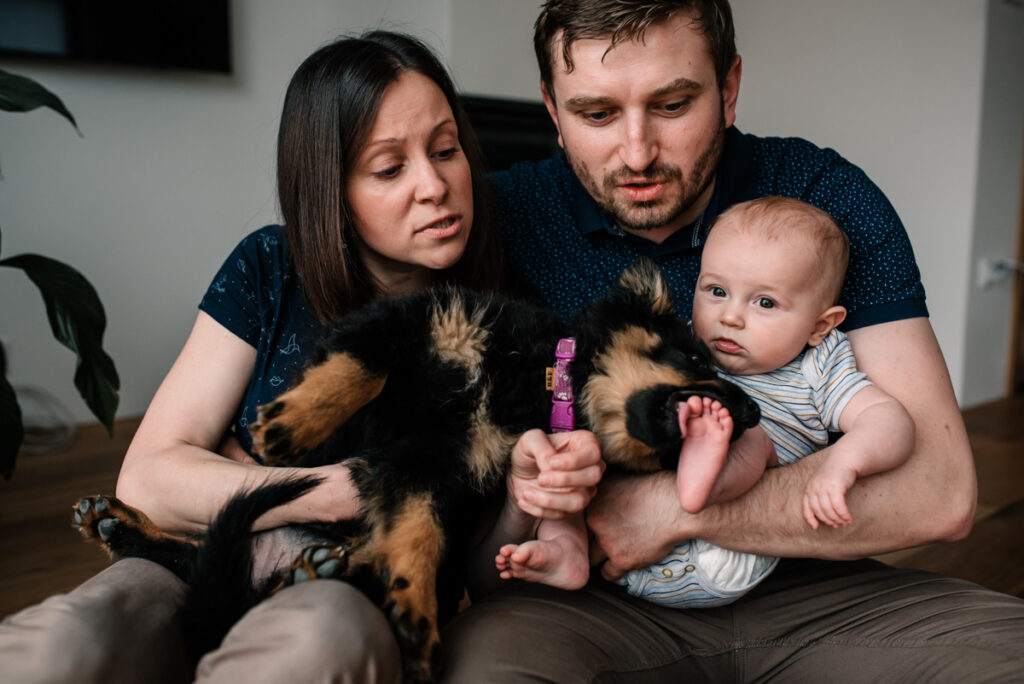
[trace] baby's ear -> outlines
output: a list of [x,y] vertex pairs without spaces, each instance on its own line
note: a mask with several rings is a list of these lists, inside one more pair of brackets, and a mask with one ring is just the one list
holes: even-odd
[[829,308],[822,313],[817,319],[813,330],[808,342],[809,346],[816,346],[821,343],[824,338],[845,319],[847,312],[845,308],[837,305]]

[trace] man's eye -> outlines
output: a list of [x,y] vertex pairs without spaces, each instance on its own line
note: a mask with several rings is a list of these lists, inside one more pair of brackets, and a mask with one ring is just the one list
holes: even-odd
[[682,100],[668,103],[663,106],[663,109],[670,113],[677,113],[687,109],[691,102],[692,101],[688,98]]
[[770,299],[766,297],[762,297],[757,300],[756,304],[761,308],[770,309],[775,307],[775,303]]
[[590,111],[588,112],[581,112],[581,117],[585,120],[592,123],[600,123],[606,121],[610,114],[606,111]]

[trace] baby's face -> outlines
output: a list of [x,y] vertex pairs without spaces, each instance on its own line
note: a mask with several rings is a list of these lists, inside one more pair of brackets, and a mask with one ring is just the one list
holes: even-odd
[[770,371],[785,365],[803,351],[815,330],[816,322],[829,305],[819,284],[820,275],[811,250],[791,240],[768,240],[746,231],[737,231],[725,223],[714,228],[704,249],[693,305],[693,324],[696,334],[710,349],[716,361],[723,369],[732,374],[749,375]]

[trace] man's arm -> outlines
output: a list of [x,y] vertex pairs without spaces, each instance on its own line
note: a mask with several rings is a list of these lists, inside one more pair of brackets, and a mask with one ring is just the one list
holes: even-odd
[[677,504],[672,473],[612,480],[606,478],[586,515],[596,541],[591,553],[609,558],[601,573],[615,579],[630,568],[641,567],[659,560],[679,542],[689,538],[702,538],[726,548],[768,555],[838,559],[857,558],[936,541],[951,541],[965,537],[971,528],[976,502],[976,484],[972,454],[942,355],[929,322],[924,317],[865,327],[848,334],[860,367],[874,383],[901,402],[916,423],[916,443],[910,459],[897,469],[858,481],[847,495],[853,522],[844,528],[810,529],[801,516],[802,493],[810,476],[828,455],[828,448],[791,466],[772,469],[746,494],[730,502],[710,507],[696,515],[686,515]]

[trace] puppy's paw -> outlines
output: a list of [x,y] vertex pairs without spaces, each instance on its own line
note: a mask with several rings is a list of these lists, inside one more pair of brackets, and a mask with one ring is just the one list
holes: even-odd
[[72,507],[72,525],[85,538],[98,544],[111,555],[121,555],[127,537],[137,533],[138,521],[138,514],[114,498],[97,495],[82,498]]
[[345,576],[349,568],[349,557],[346,549],[340,546],[318,545],[305,548],[292,564],[280,582],[272,591],[276,592],[285,587],[315,579],[341,579]]
[[250,426],[250,431],[253,441],[253,450],[262,456],[264,464],[275,466],[294,466],[314,446],[319,443],[319,436],[310,438],[307,430],[301,429],[307,420],[303,412],[295,406],[295,402],[291,401],[285,396],[267,405],[260,407],[257,421]]
[[437,679],[441,671],[441,646],[438,630],[434,618],[428,615],[430,609],[424,611],[417,597],[418,591],[404,578],[398,577],[390,582],[387,600],[383,608],[395,634],[403,657],[403,667],[407,678],[412,681],[421,682],[431,682]]

